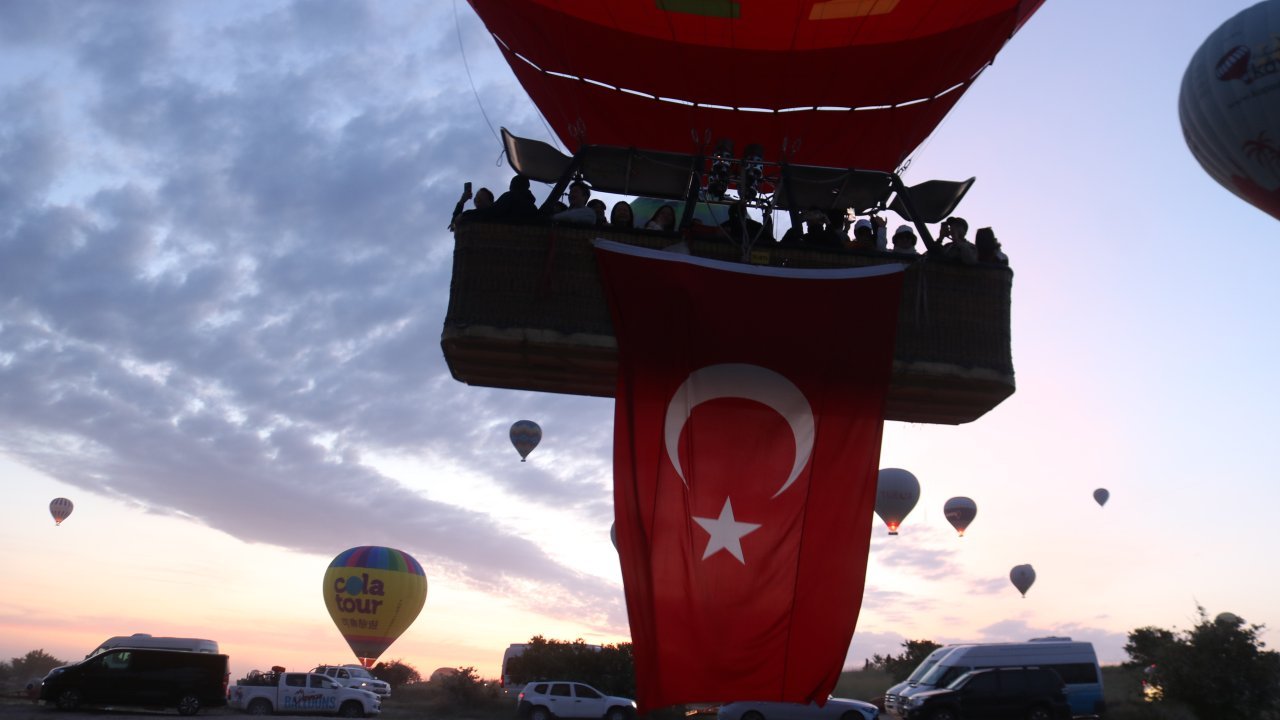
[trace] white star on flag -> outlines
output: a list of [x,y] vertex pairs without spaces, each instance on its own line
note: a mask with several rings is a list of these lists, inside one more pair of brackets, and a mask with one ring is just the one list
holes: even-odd
[[704,560],[723,548],[745,565],[745,561],[740,541],[742,537],[759,528],[760,524],[740,522],[735,520],[730,499],[727,497],[719,517],[715,519],[696,517],[691,518],[710,534],[709,542],[702,558]]

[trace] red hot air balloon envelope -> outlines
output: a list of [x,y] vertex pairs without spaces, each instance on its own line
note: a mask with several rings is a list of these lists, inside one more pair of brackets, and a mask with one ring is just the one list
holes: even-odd
[[1030,589],[1036,578],[1036,574],[1033,568],[1030,564],[1024,564],[1013,567],[1010,573],[1010,580],[1015,587],[1025,599],[1026,592]]
[[1098,488],[1093,493],[1093,497],[1100,506],[1105,506],[1105,505],[1109,499],[1109,490],[1102,488]]
[[542,435],[542,430],[537,423],[527,420],[520,420],[513,424],[509,431],[510,441],[521,456],[521,461],[525,462],[527,457],[540,442]]
[[1194,157],[1214,180],[1242,199],[1280,220],[1280,81],[1280,4],[1280,0],[1265,0],[1237,14],[1212,32],[1192,57],[1182,81],[1177,109],[1186,141]]
[[71,514],[74,508],[74,504],[69,499],[60,497],[51,501],[49,505],[49,510],[52,516],[55,521],[55,525],[58,526]]
[[424,605],[427,592],[427,580],[422,566],[408,554],[396,549],[377,546],[362,546],[349,549],[336,556],[325,572],[322,589],[325,604],[334,622],[361,664],[367,668],[373,666],[377,659],[415,620]]
[[960,496],[948,499],[944,505],[944,515],[948,521],[958,532],[958,536],[963,537],[967,528],[976,516],[977,509],[976,504],[973,500],[967,497]]
[[890,535],[897,535],[899,526],[917,503],[920,493],[919,483],[915,476],[908,471],[897,468],[884,468],[879,471],[878,478],[875,511],[887,526]]
[[1044,0],[901,0],[878,2],[862,0],[659,0],[608,0],[566,3],[561,0],[470,0],[522,85],[571,153],[586,143],[686,153],[728,137],[741,147],[759,143],[766,159],[892,172],[928,136],[1010,38],[1042,4]]

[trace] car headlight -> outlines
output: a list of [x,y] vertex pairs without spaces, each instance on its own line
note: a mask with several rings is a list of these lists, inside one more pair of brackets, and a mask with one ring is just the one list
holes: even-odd
[[921,697],[916,697],[910,699],[907,703],[908,707],[914,708],[920,706],[925,702],[925,698]]

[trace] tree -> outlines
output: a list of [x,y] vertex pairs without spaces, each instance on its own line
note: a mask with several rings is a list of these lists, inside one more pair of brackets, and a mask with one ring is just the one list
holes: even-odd
[[11,677],[23,683],[32,678],[43,678],[51,669],[67,664],[66,661],[58,659],[47,653],[42,649],[29,651],[24,657],[15,657],[9,664]]
[[600,646],[587,644],[580,638],[572,642],[547,639],[536,635],[530,640],[522,655],[509,659],[507,669],[513,683],[518,686],[537,680],[570,679],[586,683],[607,694],[634,697],[635,686],[632,647],[630,643]]
[[369,671],[375,678],[385,681],[394,688],[407,684],[421,682],[420,673],[412,666],[397,659],[389,662],[379,662]]
[[1280,653],[1263,649],[1266,645],[1257,638],[1265,626],[1246,624],[1244,620],[1227,612],[1210,620],[1203,607],[1197,606],[1198,622],[1189,631],[1177,632],[1148,627],[1132,630],[1125,648],[1135,664],[1156,666],[1151,678],[1158,687],[1164,699],[1183,703],[1201,718],[1247,718],[1270,719],[1280,718]]
[[904,651],[900,656],[874,654],[872,658],[864,662],[864,670],[880,670],[888,673],[897,682],[904,681],[917,666],[931,653],[942,646],[930,640],[908,640],[903,642]]

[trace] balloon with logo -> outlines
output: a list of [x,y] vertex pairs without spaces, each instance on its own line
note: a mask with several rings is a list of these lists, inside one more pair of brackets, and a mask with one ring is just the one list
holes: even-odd
[[325,604],[334,622],[362,665],[367,668],[372,667],[379,657],[414,621],[424,605],[427,592],[427,580],[422,566],[408,554],[396,549],[377,546],[361,546],[346,550],[334,558],[325,572],[322,590]]
[[919,482],[913,474],[903,469],[895,468],[884,468],[879,471],[877,489],[875,511],[887,526],[889,535],[897,535],[899,526],[917,503],[920,493]]
[[75,506],[70,499],[59,497],[52,500],[49,505],[49,510],[55,522],[55,526],[59,526],[72,512]]
[[1213,179],[1240,198],[1280,220],[1280,88],[1280,13],[1280,0],[1264,0],[1236,14],[1211,33],[1193,55],[1183,77],[1178,102],[1178,112],[1185,139],[1194,157]]
[[521,461],[525,462],[527,457],[540,442],[542,435],[542,431],[539,425],[535,422],[527,420],[519,420],[512,425],[509,432],[510,439],[512,444],[521,456]]
[[1030,589],[1036,578],[1036,574],[1033,568],[1030,564],[1023,564],[1013,567],[1010,573],[1010,580],[1015,587],[1025,599],[1026,592]]
[[1093,493],[1093,497],[1100,506],[1104,506],[1109,499],[1109,491],[1104,488],[1098,488]]
[[944,505],[944,516],[957,531],[959,536],[963,537],[967,528],[976,516],[977,509],[974,501],[967,497],[959,496],[948,499]]

